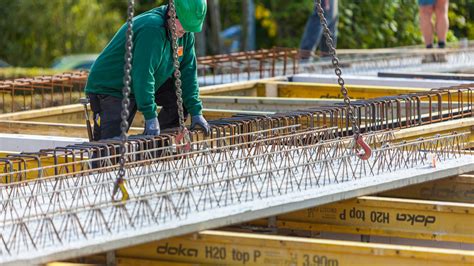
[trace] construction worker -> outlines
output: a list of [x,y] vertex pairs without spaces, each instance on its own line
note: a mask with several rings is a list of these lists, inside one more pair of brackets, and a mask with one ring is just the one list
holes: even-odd
[[433,48],[433,25],[432,20],[433,12],[436,16],[435,28],[438,40],[438,48],[445,48],[446,43],[446,39],[449,27],[448,12],[449,0],[418,0],[419,8],[420,22],[420,26],[421,30],[424,40],[426,48]]
[[[130,126],[138,108],[145,118],[144,135],[159,135],[162,129],[179,127],[178,105],[175,90],[173,74],[174,70],[170,12],[167,4],[148,11],[134,18],[133,23],[133,54],[131,75],[132,79],[128,121]],[[121,108],[124,68],[125,41],[127,26],[123,25],[98,57],[91,69],[85,90],[90,100],[91,108],[94,114],[94,122],[93,139],[98,140],[116,137],[121,134]],[[207,135],[211,129],[202,114],[202,104],[199,98],[199,87],[197,77],[197,65],[194,47],[195,40],[194,32],[201,32],[207,9],[206,0],[175,0],[176,16],[176,31],[179,46],[178,53],[180,64],[182,87],[182,98],[185,118],[190,112],[191,116],[191,128],[201,127]],[[157,116],[157,106],[163,107]]]

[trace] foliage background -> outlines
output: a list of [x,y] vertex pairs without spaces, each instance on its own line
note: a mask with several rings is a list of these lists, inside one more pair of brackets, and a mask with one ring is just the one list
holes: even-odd
[[[34,66],[49,67],[54,59],[65,55],[79,53],[99,53],[126,19],[126,0],[0,0],[0,58],[16,66]],[[373,48],[420,44],[422,40],[418,25],[418,9],[416,0],[339,0],[338,48]],[[313,10],[313,0],[255,0],[257,27],[257,48],[267,48],[275,46],[298,47],[307,18]],[[450,0],[449,18],[451,26],[447,41],[455,41],[461,38],[474,39],[474,0]],[[220,0],[221,23],[223,29],[242,22],[242,0]],[[165,0],[137,0],[137,14],[166,2]]]

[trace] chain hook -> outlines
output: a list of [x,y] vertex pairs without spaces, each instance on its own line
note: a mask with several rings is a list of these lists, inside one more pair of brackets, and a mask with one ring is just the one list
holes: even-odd
[[191,150],[191,140],[189,131],[187,128],[183,128],[185,129],[180,130],[175,139],[176,141],[177,149],[178,151],[182,149],[184,153],[190,152]]
[[358,151],[357,154],[358,157],[362,160],[367,160],[371,157],[372,151],[371,147],[366,143],[362,136],[363,135],[356,135],[355,138],[356,145],[358,145],[361,147],[362,151]]
[[[128,200],[129,198],[129,194],[126,188],[125,184],[125,180],[122,178],[118,178],[114,183],[114,185],[112,197],[112,201],[119,201],[124,202]],[[119,200],[115,198],[119,190],[121,191],[122,196]]]

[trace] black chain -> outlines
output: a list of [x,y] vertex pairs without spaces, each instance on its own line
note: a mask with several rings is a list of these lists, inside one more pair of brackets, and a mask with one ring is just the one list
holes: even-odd
[[182,84],[181,80],[180,63],[178,59],[178,48],[179,50],[178,42],[178,38],[176,30],[176,10],[174,0],[169,0],[169,8],[171,24],[171,31],[172,41],[173,57],[174,65],[175,71],[174,69],[175,86],[177,99],[177,103],[179,119],[180,132],[185,132],[184,112],[183,108],[182,95],[182,90],[181,86]]
[[356,139],[360,133],[360,129],[354,115],[353,110],[351,107],[351,101],[348,95],[348,91],[345,86],[345,82],[342,76],[342,71],[339,65],[339,60],[336,54],[336,49],[334,46],[334,41],[329,30],[327,21],[325,17],[323,8],[321,4],[321,0],[315,0],[315,4],[319,18],[323,27],[323,32],[326,39],[326,43],[330,50],[330,53],[332,57],[332,63],[335,69],[335,73],[338,78],[338,83],[341,87],[340,91],[344,98],[344,102],[346,106],[346,110],[348,118],[352,125],[352,129]]
[[128,122],[129,112],[129,108],[130,102],[129,97],[131,89],[131,76],[132,64],[133,34],[134,1],[135,0],[129,0],[128,3],[127,31],[126,32],[125,56],[124,57],[125,61],[124,68],[123,88],[122,92],[123,96],[122,104],[121,119],[121,133],[120,140],[121,138],[120,151],[120,157],[119,161],[120,167],[119,169],[117,183],[123,182],[125,174],[125,166],[126,160],[125,156],[126,150],[126,143],[128,139],[127,131],[129,126]]

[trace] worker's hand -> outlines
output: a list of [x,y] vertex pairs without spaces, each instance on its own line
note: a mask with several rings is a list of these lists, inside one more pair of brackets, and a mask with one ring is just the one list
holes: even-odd
[[209,135],[211,130],[210,126],[206,120],[202,115],[194,115],[196,116],[192,116],[191,125],[191,129],[199,128],[203,129],[204,132],[207,137]]
[[149,119],[145,121],[144,135],[147,135],[156,136],[160,134],[160,128],[158,119],[155,117],[156,118]]

